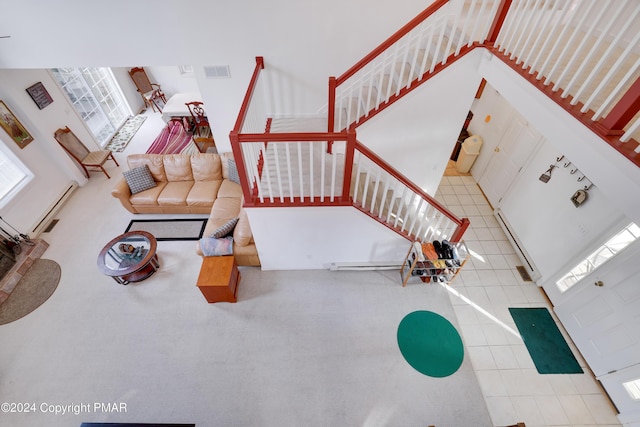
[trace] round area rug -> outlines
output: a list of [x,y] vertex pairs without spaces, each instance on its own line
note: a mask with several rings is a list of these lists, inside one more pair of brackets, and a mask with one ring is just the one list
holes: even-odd
[[398,345],[403,356],[410,365],[419,372],[430,377],[445,377],[451,375],[459,369],[462,363],[464,355],[464,349],[461,337],[455,327],[445,318],[435,313],[428,311],[417,311],[409,314],[402,320],[398,328],[397,335]]
[[33,311],[46,301],[53,293],[58,285],[61,274],[61,267],[54,261],[46,259],[36,259],[15,287],[6,301],[0,305],[0,325],[9,323],[19,319],[25,316]]

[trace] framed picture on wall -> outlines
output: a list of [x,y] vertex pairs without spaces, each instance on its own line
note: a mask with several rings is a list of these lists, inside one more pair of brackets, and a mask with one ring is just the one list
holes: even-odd
[[33,138],[20,122],[9,109],[3,101],[0,101],[0,125],[21,149],[33,141]]
[[52,98],[42,83],[40,81],[26,89],[29,94],[40,110],[44,108],[53,102]]

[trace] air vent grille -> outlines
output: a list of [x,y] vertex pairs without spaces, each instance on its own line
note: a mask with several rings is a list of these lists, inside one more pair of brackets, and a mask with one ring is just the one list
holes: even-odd
[[230,78],[230,68],[227,64],[222,66],[204,66],[205,74],[206,78],[212,79],[215,78]]

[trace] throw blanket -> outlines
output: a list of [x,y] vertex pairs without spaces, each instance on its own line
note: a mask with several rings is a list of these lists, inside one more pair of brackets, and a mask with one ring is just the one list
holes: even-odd
[[146,154],[176,154],[180,153],[185,154],[194,154],[200,152],[194,142],[191,134],[185,130],[183,124],[177,121],[171,121],[165,127],[151,145]]

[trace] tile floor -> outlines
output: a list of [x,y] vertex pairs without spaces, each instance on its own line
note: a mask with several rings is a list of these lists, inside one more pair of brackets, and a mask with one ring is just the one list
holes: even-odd
[[478,379],[494,425],[505,425],[515,418],[528,426],[607,426],[619,425],[614,410],[572,343],[568,341],[585,372],[584,374],[557,375],[539,375],[508,311],[508,307],[552,307],[544,294],[534,283],[523,281],[514,267],[522,264],[492,213],[492,209],[472,177],[468,176],[444,176],[435,197],[458,216],[469,217],[471,224],[464,237],[472,256],[450,288],[450,295],[467,349]]

